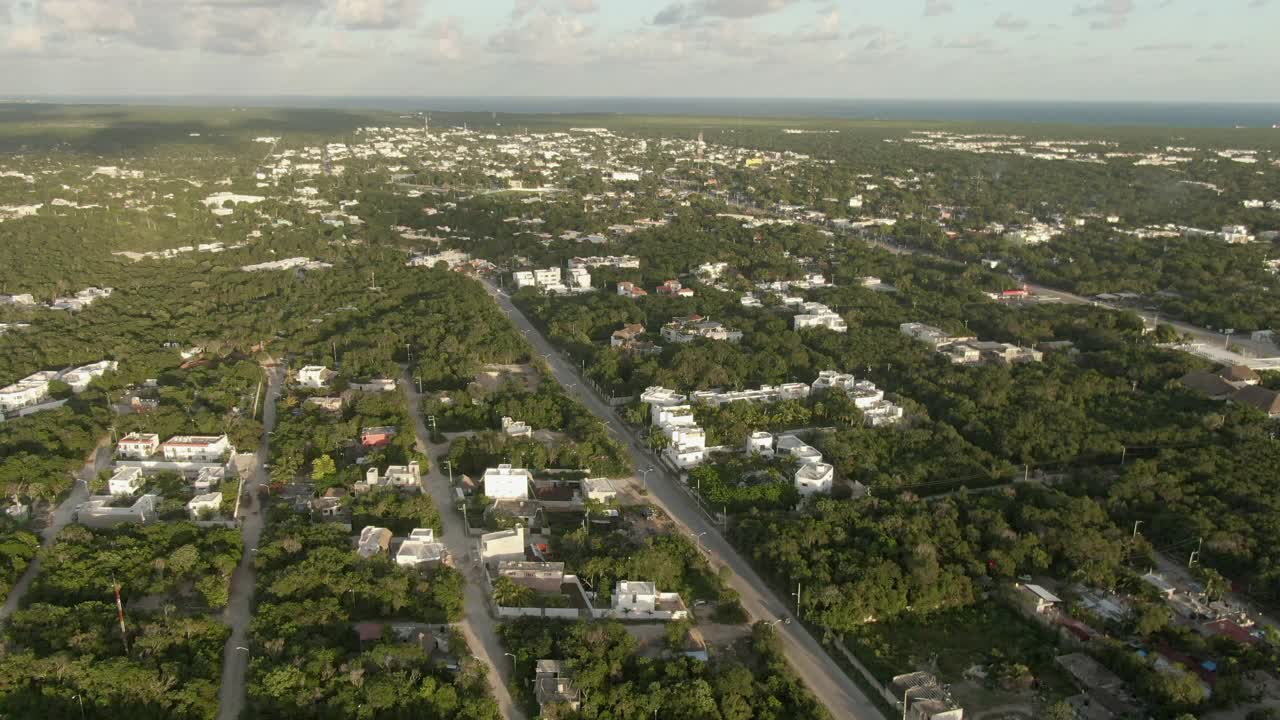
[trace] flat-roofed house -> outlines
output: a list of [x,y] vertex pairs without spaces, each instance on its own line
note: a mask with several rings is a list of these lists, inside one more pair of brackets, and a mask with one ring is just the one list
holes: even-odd
[[161,452],[166,460],[183,462],[217,462],[222,460],[232,449],[226,434],[217,436],[173,436],[160,445]]

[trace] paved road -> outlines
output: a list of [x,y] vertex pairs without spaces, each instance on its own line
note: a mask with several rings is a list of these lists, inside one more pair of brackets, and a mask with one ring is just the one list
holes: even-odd
[[222,619],[231,626],[231,634],[224,649],[224,658],[219,698],[219,720],[238,720],[245,704],[245,681],[249,657],[247,633],[252,615],[255,578],[254,561],[264,521],[261,505],[257,495],[259,486],[267,482],[268,475],[264,465],[268,462],[270,434],[275,424],[276,401],[284,375],[283,365],[268,369],[268,383],[263,410],[264,431],[248,472],[242,472],[241,493],[253,498],[249,503],[242,500],[239,510],[243,549],[242,559],[232,575],[229,602]]
[[[482,571],[472,560],[474,542],[465,532],[461,514],[454,510],[449,522],[445,522],[442,540],[452,559],[454,566],[465,575],[464,620],[457,625],[472,652],[485,664],[489,684],[503,717],[509,720],[524,720],[525,715],[514,702],[508,688],[511,677],[511,668],[497,634],[497,622],[489,611],[487,593]],[[435,463],[436,458],[447,450],[448,444],[432,444],[419,406],[419,396],[407,370],[401,383],[413,417],[418,450],[432,459],[429,471],[422,481],[424,491],[429,492],[442,515],[456,506],[448,478]]]
[[[721,535],[718,527],[688,496],[682,482],[665,471],[654,455],[634,438],[623,431],[624,425],[614,410],[587,386],[574,367],[563,358],[507,297],[490,284],[485,287],[540,354],[550,356],[548,362],[555,378],[596,416],[608,423],[615,438],[628,449],[637,468],[655,467],[655,471],[648,473],[649,499],[661,507],[705,548],[712,562],[729,566],[733,572],[732,585],[741,595],[742,606],[757,620],[770,620],[790,615],[787,602],[779,599],[753,569]],[[862,720],[883,718],[878,708],[826,653],[818,641],[800,623],[775,624],[787,657],[796,673],[836,718]]]
[[[1027,282],[1026,286],[1034,295],[1051,298],[1061,303],[1092,305],[1122,312],[1133,312],[1149,322],[1170,325],[1182,333],[1189,335],[1197,342],[1225,348],[1229,340],[1231,344],[1239,347],[1258,357],[1269,357],[1280,355],[1280,351],[1272,344],[1256,342],[1243,334],[1229,336],[1216,331],[1141,309],[1103,302],[1062,290]],[[924,251],[874,240],[866,239],[869,244],[897,255],[916,255],[952,264],[962,264],[956,260]]]
[[92,456],[83,467],[70,493],[53,512],[49,525],[41,532],[42,544],[41,553],[34,558],[10,591],[0,611],[0,621],[6,620],[18,607],[34,579],[38,575],[43,551],[52,545],[57,535],[71,520],[76,507],[87,500],[89,496],[89,482],[111,463],[113,451],[110,442],[110,436],[106,435],[100,440]]

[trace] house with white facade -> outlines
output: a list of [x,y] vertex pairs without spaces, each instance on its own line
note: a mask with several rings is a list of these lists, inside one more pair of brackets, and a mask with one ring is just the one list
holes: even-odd
[[135,433],[124,436],[117,444],[117,457],[128,459],[142,460],[151,457],[157,453],[160,445],[160,440],[158,434],[148,433]]
[[217,436],[174,436],[160,445],[161,453],[166,460],[182,462],[218,462],[224,459],[233,449],[229,442],[228,438],[225,434]]
[[485,496],[497,499],[529,499],[528,489],[532,479],[532,474],[529,470],[521,468],[514,468],[509,464],[501,464],[494,468],[487,468],[483,476],[483,492]]
[[797,331],[814,328],[821,328],[840,333],[847,332],[847,325],[844,319],[824,304],[811,302],[801,305],[801,312],[793,317],[793,328]]
[[420,466],[417,461],[412,461],[407,465],[389,465],[384,473],[380,475],[376,467],[371,467],[366,470],[364,484],[367,489],[386,487],[421,489],[421,475]]
[[688,610],[683,601],[677,593],[659,593],[654,582],[620,580],[614,587],[609,615],[615,618],[627,619],[676,620],[688,617]]
[[390,529],[372,526],[367,526],[362,529],[357,545],[357,554],[363,558],[370,558],[389,551],[392,534]]
[[115,372],[118,368],[118,362],[114,361],[105,360],[61,372],[58,379],[70,386],[73,392],[80,393],[87,389],[92,379],[100,377],[108,372]]
[[517,421],[507,416],[501,417],[501,428],[504,433],[510,437],[527,438],[532,436],[532,429],[528,424],[522,421]]
[[205,515],[216,515],[219,511],[221,507],[223,499],[223,494],[219,491],[210,493],[197,495],[187,503],[187,509],[190,517],[194,520],[199,519]]
[[478,542],[478,551],[482,562],[498,562],[506,560],[525,560],[526,532],[522,525],[511,529],[482,534]]
[[435,540],[433,528],[414,528],[396,552],[395,561],[400,566],[435,568],[442,563],[445,553],[444,545]]
[[10,385],[0,388],[0,412],[10,412],[39,403],[48,397],[49,387],[50,382],[57,379],[57,373],[53,371],[42,371],[32,374]]
[[704,339],[736,343],[742,339],[741,331],[727,329],[722,323],[708,320],[698,315],[674,318],[671,322],[665,324],[661,330],[661,335],[665,340],[675,343],[689,343],[699,339]]
[[117,467],[108,481],[108,494],[113,495],[133,495],[143,487],[143,476],[140,468],[132,467]]
[[834,468],[829,464],[821,462],[802,464],[795,473],[794,482],[797,490],[805,497],[817,493],[831,493],[834,479]]
[[771,433],[763,431],[756,431],[751,433],[746,442],[745,452],[749,454],[758,454],[765,457],[772,457],[774,453],[773,445],[774,441],[774,437]]
[[337,373],[324,366],[305,366],[298,370],[296,377],[296,382],[300,387],[312,389],[322,389],[328,387],[328,383]]
[[153,494],[143,494],[129,507],[117,507],[112,505],[115,498],[108,496],[90,498],[85,502],[77,506],[73,512],[73,520],[88,527],[101,528],[127,522],[146,523],[156,519],[155,506],[157,496]]

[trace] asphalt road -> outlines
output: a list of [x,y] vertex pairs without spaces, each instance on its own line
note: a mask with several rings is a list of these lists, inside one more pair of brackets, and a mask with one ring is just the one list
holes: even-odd
[[[443,541],[455,567],[465,576],[464,619],[457,625],[472,652],[485,665],[489,684],[503,717],[509,720],[524,720],[525,715],[513,701],[507,683],[511,681],[511,665],[498,638],[496,621],[489,611],[487,592],[481,569],[473,560],[475,542],[465,531],[461,515],[455,508],[444,528]],[[418,450],[431,459],[429,471],[422,481],[424,492],[429,492],[442,516],[456,506],[448,478],[435,463],[436,458],[447,451],[448,444],[432,445],[421,411],[414,383],[406,371],[401,383],[413,417]]]
[[[688,495],[680,480],[667,472],[652,453],[624,430],[625,426],[614,410],[589,388],[578,373],[513,304],[508,297],[486,283],[486,289],[539,353],[546,357],[555,378],[594,414],[609,425],[614,437],[628,449],[636,468],[655,468],[646,478],[650,499],[665,510],[684,530],[696,538],[706,551],[713,565],[726,565],[734,572],[730,583],[740,594],[743,607],[754,619],[768,621],[792,616],[787,602],[775,595],[744,558],[723,538],[715,521],[708,517]],[[878,720],[884,716],[861,690],[826,653],[818,641],[798,622],[775,624],[787,658],[795,672],[837,719]]]
[[0,621],[6,620],[17,610],[22,599],[29,589],[32,582],[39,572],[42,552],[52,545],[57,535],[71,520],[76,507],[87,500],[89,496],[89,482],[111,463],[113,452],[109,435],[101,439],[92,457],[82,469],[68,496],[54,510],[49,524],[42,532],[42,550],[34,557],[20,578],[13,586],[0,609]]
[[243,549],[242,559],[232,575],[229,602],[222,619],[231,627],[231,634],[224,649],[224,658],[219,697],[219,720],[238,720],[245,703],[245,681],[250,654],[247,635],[252,615],[255,579],[254,562],[262,530],[264,518],[257,488],[268,482],[268,473],[264,466],[268,462],[270,436],[275,424],[276,401],[284,375],[283,365],[268,369],[268,384],[263,407],[263,434],[248,473],[242,473],[243,480],[240,491],[252,498],[251,502],[241,502],[239,509]]

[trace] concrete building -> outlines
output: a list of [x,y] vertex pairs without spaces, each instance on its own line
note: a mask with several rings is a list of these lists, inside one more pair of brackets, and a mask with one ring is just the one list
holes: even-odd
[[526,533],[523,525],[510,529],[483,534],[479,539],[479,554],[482,562],[491,562],[496,563],[505,560],[523,561],[525,557]]
[[0,388],[0,412],[10,412],[39,403],[48,397],[49,383],[57,378],[57,373],[50,371],[42,371],[28,376],[10,385]]
[[445,548],[443,544],[436,541],[433,530],[429,528],[414,528],[400,546],[395,557],[395,562],[401,566],[435,568],[443,562]]
[[564,562],[533,562],[508,560],[498,562],[498,577],[505,578],[517,585],[529,588],[539,593],[554,594],[560,593],[565,577]]
[[210,467],[206,466],[198,469],[192,485],[193,489],[198,493],[207,493],[221,485],[226,478],[227,468],[223,467]]
[[900,330],[902,334],[917,341],[927,344],[936,350],[955,341],[949,334],[938,328],[920,323],[910,322],[900,324]]
[[78,393],[85,391],[93,378],[100,377],[108,372],[114,372],[118,367],[118,362],[106,360],[61,372],[58,379],[70,386],[73,392]]
[[618,613],[646,613],[655,610],[657,602],[657,593],[655,584],[651,582],[637,581],[619,581],[615,588],[612,598],[613,608]]
[[219,462],[234,450],[225,434],[217,436],[176,436],[172,437],[160,445],[161,454],[166,460],[181,462]]
[[774,438],[771,433],[763,431],[756,431],[751,433],[746,442],[745,451],[749,454],[755,453],[767,457],[772,457],[774,453],[773,446]]
[[948,690],[939,684],[936,677],[926,672],[914,672],[903,675],[895,676],[892,681],[893,692],[904,700],[903,717],[907,720],[963,720],[964,715],[963,708],[956,703]]
[[381,426],[377,427],[362,428],[360,442],[363,447],[369,448],[385,446],[398,434],[397,428],[390,426]]
[[817,493],[829,494],[832,490],[834,478],[834,469],[831,465],[820,462],[802,464],[794,476],[795,486],[802,496],[808,496]]
[[386,528],[367,526],[362,529],[357,546],[357,554],[363,558],[371,558],[376,555],[388,552],[392,536],[391,531]]
[[133,495],[143,487],[143,478],[142,469],[135,467],[117,467],[108,481],[108,491],[110,495]]
[[187,503],[187,510],[192,520],[200,519],[204,515],[216,516],[221,508],[223,497],[222,492],[214,492],[210,493],[197,495]]
[[154,433],[130,433],[115,444],[115,456],[130,460],[145,460],[160,451],[160,436]]
[[1020,599],[1034,609],[1034,613],[1043,614],[1048,612],[1055,606],[1063,601],[1043,587],[1036,584],[1027,583],[1017,585]]
[[742,332],[728,329],[720,323],[708,320],[698,315],[689,316],[675,318],[661,328],[661,335],[665,340],[675,343],[689,343],[699,339],[704,339],[736,343],[742,339]]
[[297,384],[302,387],[312,389],[322,389],[327,387],[329,382],[337,373],[324,366],[305,366],[298,371],[296,377]]
[[847,332],[847,325],[844,319],[825,305],[818,303],[804,303],[801,307],[801,312],[793,317],[793,328],[798,331],[813,328],[824,328],[831,331],[842,333]]
[[645,327],[641,324],[629,324],[611,334],[610,342],[611,347],[626,349],[636,342],[639,337],[645,333]]
[[488,497],[498,499],[528,499],[529,495],[528,489],[532,479],[532,473],[526,469],[520,468],[514,468],[509,464],[501,464],[494,468],[487,468],[483,476],[483,493]]
[[628,281],[618,282],[616,287],[616,291],[618,295],[634,299],[648,295],[647,291],[637,286],[633,283]]
[[309,397],[303,402],[304,406],[316,407],[324,411],[335,413],[340,412],[343,406],[343,399],[338,395],[333,397]]
[[658,386],[649,386],[640,396],[641,402],[654,406],[664,406],[681,405],[687,403],[687,397],[672,390]]
[[158,497],[153,494],[142,494],[130,507],[112,507],[113,497],[92,497],[75,508],[72,520],[89,527],[98,528],[108,527],[125,522],[144,523],[155,520],[155,503]]
[[421,475],[420,466],[417,461],[412,461],[407,465],[394,465],[388,466],[386,472],[380,475],[376,467],[367,468],[364,482],[367,488],[386,487],[411,488],[416,490],[421,489]]
[[539,715],[543,717],[552,717],[554,712],[553,708],[559,706],[568,708],[572,712],[579,710],[581,693],[567,675],[564,663],[558,660],[541,659],[536,662],[534,675],[535,698],[539,706]]
[[509,417],[505,416],[501,418],[501,428],[504,433],[510,437],[527,438],[532,436],[532,429],[528,424],[522,421],[517,421]]
[[613,499],[621,492],[623,483],[607,478],[589,478],[583,480],[581,484],[581,494],[585,500],[593,500],[601,502],[607,502]]

